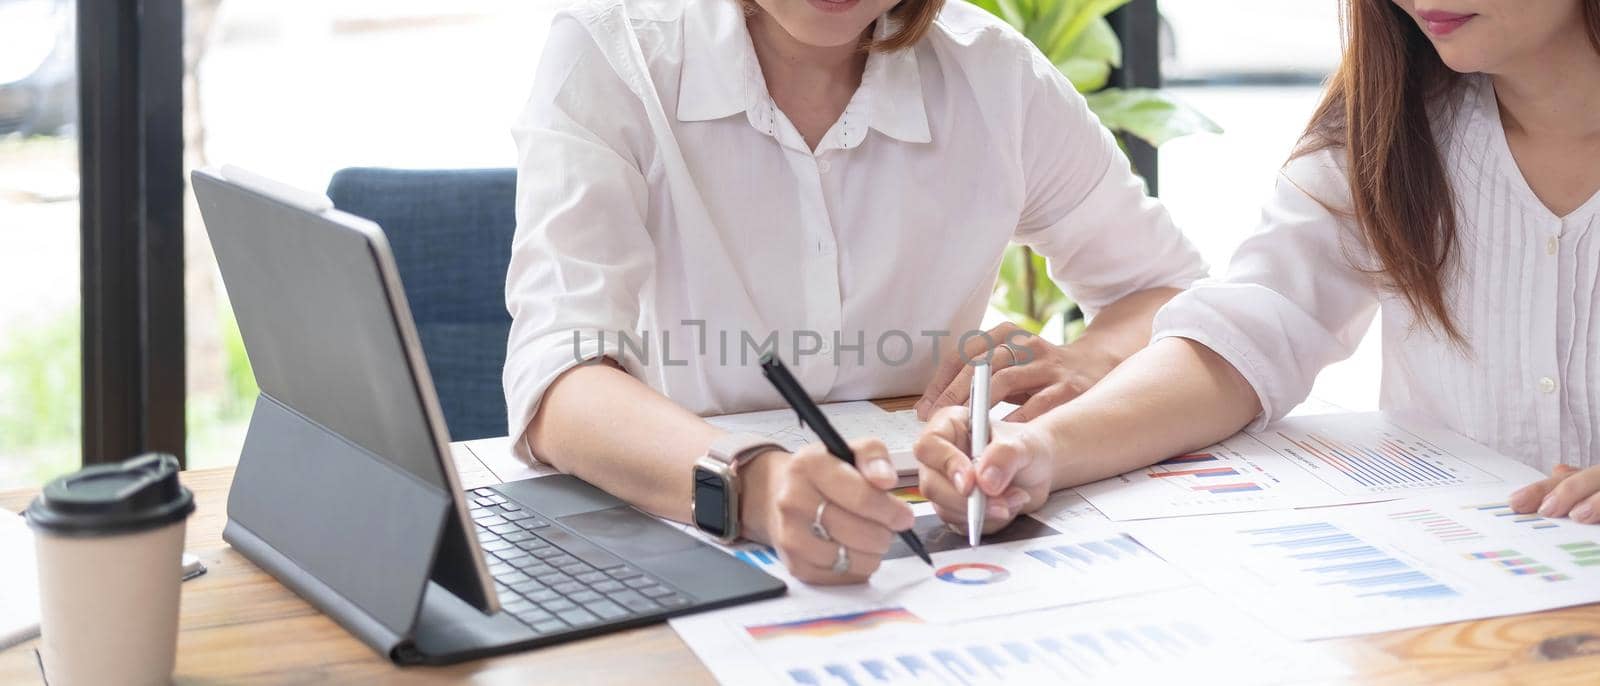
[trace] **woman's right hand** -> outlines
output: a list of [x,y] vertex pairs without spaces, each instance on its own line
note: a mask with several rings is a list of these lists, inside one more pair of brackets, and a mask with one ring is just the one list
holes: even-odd
[[[820,443],[809,444],[792,454],[773,453],[758,458],[750,465],[761,483],[760,496],[745,507],[748,515],[760,519],[754,534],[774,547],[794,578],[813,585],[863,583],[878,567],[898,532],[910,529],[915,521],[909,506],[888,492],[898,481],[884,443],[874,438],[850,442],[859,466],[852,466],[829,454]],[[842,545],[850,561],[846,572],[838,574],[832,570]],[[819,504],[825,502],[820,523],[831,542],[812,532]]]
[[1040,434],[1039,423],[991,422],[992,439],[984,450],[976,470],[969,454],[971,423],[968,408],[956,406],[939,411],[925,427],[914,448],[919,464],[919,488],[945,522],[962,531],[967,530],[966,503],[974,488],[980,488],[987,497],[983,533],[992,533],[1008,525],[1019,515],[1034,511],[1043,505],[1052,490],[1054,472],[1049,441]]

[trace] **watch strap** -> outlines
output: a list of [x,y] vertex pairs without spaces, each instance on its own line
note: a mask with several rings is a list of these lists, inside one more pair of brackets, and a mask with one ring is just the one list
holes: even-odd
[[734,433],[723,435],[714,440],[706,452],[708,456],[730,466],[735,472],[746,463],[767,450],[785,450],[782,446],[766,437],[748,433]]

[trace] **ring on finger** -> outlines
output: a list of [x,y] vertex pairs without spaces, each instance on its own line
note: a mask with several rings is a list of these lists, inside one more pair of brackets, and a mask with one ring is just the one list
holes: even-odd
[[1010,354],[1012,358],[1011,363],[1007,365],[1009,367],[1018,365],[1021,358],[1015,345],[1009,341],[1001,342],[1002,347]]
[[822,523],[823,514],[827,504],[827,500],[822,500],[817,507],[814,518],[810,526],[810,529],[814,536],[825,542],[833,542],[833,539]]
[[836,557],[830,571],[837,575],[843,575],[848,572],[850,565],[849,556],[847,550],[842,544],[837,547]]

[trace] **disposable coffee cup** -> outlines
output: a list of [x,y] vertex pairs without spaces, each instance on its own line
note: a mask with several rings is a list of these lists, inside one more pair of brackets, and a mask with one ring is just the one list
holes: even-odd
[[51,686],[118,684],[140,685],[170,683],[174,668],[185,520],[194,510],[193,494],[179,483],[177,458],[164,454],[149,454],[115,464],[93,466],[49,482],[25,513],[36,534],[42,640],[40,649],[46,679]]

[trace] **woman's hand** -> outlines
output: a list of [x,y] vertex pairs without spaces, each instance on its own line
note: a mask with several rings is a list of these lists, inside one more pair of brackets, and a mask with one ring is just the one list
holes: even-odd
[[1552,476],[1516,491],[1512,496],[1509,503],[1515,512],[1522,513],[1536,512],[1545,517],[1567,517],[1576,522],[1587,524],[1600,523],[1600,466],[1581,470],[1567,465],[1558,465]]
[[991,441],[982,454],[976,480],[968,452],[970,444],[970,424],[968,408],[952,407],[941,411],[928,423],[914,447],[919,466],[920,490],[933,504],[941,519],[962,531],[966,530],[966,501],[975,484],[988,496],[983,532],[988,533],[1001,529],[1018,516],[1041,507],[1051,491],[1054,470],[1047,444],[1035,426],[1007,421],[991,424]]
[[[910,529],[915,521],[909,506],[887,492],[896,485],[897,477],[884,444],[875,438],[850,442],[859,466],[852,466],[829,454],[819,442],[811,444],[791,454],[772,453],[758,458],[751,465],[760,489],[745,509],[756,525],[753,535],[773,545],[793,576],[808,584],[843,584],[863,582],[876,570],[898,531]],[[843,573],[833,571],[842,545],[849,564]],[[826,539],[812,529],[822,503],[820,524]]]
[[961,405],[967,402],[970,392],[974,360],[988,359],[991,366],[991,398],[993,402],[1007,401],[1021,406],[1005,418],[1009,421],[1025,422],[1077,397],[1109,372],[1119,361],[1113,356],[1100,354],[1083,345],[1057,346],[1008,321],[986,332],[984,336],[971,337],[957,353],[943,360],[915,406],[919,419],[926,420],[943,407]]

